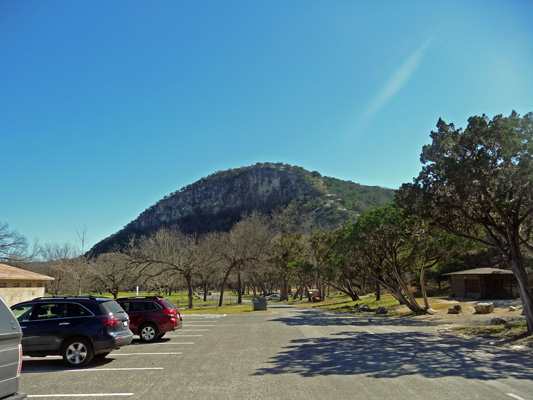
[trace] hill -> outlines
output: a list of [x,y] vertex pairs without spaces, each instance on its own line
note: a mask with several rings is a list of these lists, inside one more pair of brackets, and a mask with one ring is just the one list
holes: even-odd
[[346,220],[353,220],[362,212],[383,205],[393,200],[394,190],[373,186],[364,186],[351,182],[323,176],[316,171],[310,172],[300,167],[279,163],[259,163],[252,166],[217,172],[211,175],[168,195],[141,213],[138,218],[126,225],[123,229],[98,243],[91,249],[91,253],[98,254],[109,251],[115,246],[122,247],[131,235],[147,235],[164,226],[178,225],[184,233],[206,233],[216,231],[227,231],[240,219],[242,214],[256,211],[268,214],[281,207],[293,206],[306,216],[307,223],[301,227],[302,232],[309,232],[314,228],[334,229]]

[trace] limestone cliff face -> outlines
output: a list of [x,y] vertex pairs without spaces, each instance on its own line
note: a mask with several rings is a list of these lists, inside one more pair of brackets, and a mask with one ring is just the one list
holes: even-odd
[[[311,184],[304,182],[303,176],[293,171],[271,167],[255,167],[239,172],[215,174],[168,196],[142,213],[139,217],[128,226],[142,230],[150,230],[168,224],[193,217],[214,216],[220,214],[234,214],[237,210],[239,215],[244,212],[259,211],[267,213],[279,206],[286,204],[295,199],[304,200],[309,197],[319,195],[317,189]],[[185,226],[181,228],[186,231],[190,230]]]
[[261,163],[253,166],[218,172],[200,180],[169,195],[147,209],[120,231],[96,244],[90,253],[98,254],[108,251],[116,246],[120,247],[125,244],[131,235],[148,235],[163,227],[176,225],[185,233],[204,233],[216,231],[227,231],[246,213],[256,211],[268,214],[278,208],[290,205],[297,207],[307,216],[308,225],[302,227],[302,232],[308,232],[313,226],[332,230],[348,219],[354,219],[360,212],[377,205],[384,204],[392,198],[392,191],[387,189],[367,187],[350,182],[323,177],[317,172],[310,172],[298,167],[282,164]]

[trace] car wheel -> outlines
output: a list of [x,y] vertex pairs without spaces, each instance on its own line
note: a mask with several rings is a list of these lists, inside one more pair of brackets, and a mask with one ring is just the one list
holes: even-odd
[[63,345],[62,356],[65,364],[71,367],[82,367],[87,365],[91,361],[93,357],[93,353],[91,345],[87,339],[81,338],[74,338],[65,343],[64,347]]
[[147,324],[142,325],[139,331],[139,333],[141,341],[149,343],[152,342],[156,341],[158,337],[158,329],[155,325],[151,323],[147,323]]

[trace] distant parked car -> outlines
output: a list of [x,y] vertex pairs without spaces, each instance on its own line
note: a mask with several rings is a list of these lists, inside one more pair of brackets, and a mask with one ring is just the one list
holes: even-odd
[[175,330],[181,328],[182,324],[182,319],[179,309],[169,300],[165,298],[156,296],[149,296],[145,297],[138,297],[120,298],[116,300],[128,314],[130,318],[130,328],[135,335],[139,335],[141,341],[149,343],[157,340],[163,337],[166,332]]
[[20,327],[16,319],[11,311],[0,297],[0,399],[5,400],[22,400],[28,397],[24,394],[18,393],[19,387],[19,378],[21,373],[22,359],[22,352],[21,339],[23,335]]
[[133,335],[129,328],[129,317],[116,301],[108,298],[88,296],[90,297],[58,297],[40,298],[16,304],[11,308],[23,331],[22,346],[24,355],[33,356],[61,355],[68,366],[75,367],[84,367],[95,357],[104,357],[116,348],[127,345],[132,341]]
[[267,296],[266,295],[266,299],[267,301],[274,300],[281,300],[281,298],[280,294],[276,293],[272,294],[271,294]]

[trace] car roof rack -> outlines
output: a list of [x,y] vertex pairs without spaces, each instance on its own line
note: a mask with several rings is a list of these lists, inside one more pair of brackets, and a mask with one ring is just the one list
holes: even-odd
[[83,296],[59,296],[43,297],[39,297],[32,300],[40,300],[65,299],[80,299],[99,300],[110,300],[110,298],[103,296],[96,296],[88,295],[90,296],[85,296],[81,295]]
[[125,297],[116,299],[119,300],[131,300],[142,299],[157,300],[164,299],[164,297],[158,296],[133,296],[129,297]]

